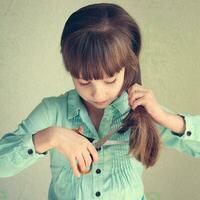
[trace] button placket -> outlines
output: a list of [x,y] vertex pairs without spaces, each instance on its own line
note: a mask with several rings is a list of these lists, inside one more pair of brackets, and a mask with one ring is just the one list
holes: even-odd
[[96,198],[98,199],[101,195],[102,197],[102,189],[104,184],[103,179],[103,153],[100,153],[99,156],[99,162],[96,163],[92,166],[94,167],[93,170],[93,181],[95,184],[93,186],[93,192],[95,200]]

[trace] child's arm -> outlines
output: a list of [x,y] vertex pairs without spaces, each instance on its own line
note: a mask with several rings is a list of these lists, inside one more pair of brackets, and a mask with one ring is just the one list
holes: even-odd
[[39,105],[33,110],[25,120],[22,120],[18,127],[15,131],[5,134],[0,140],[0,177],[6,177],[13,176],[17,174],[21,171],[34,163],[39,159],[46,156],[48,152],[45,152],[42,154],[37,153],[35,150],[32,138],[33,135],[39,131],[52,125],[51,119],[48,114],[48,110],[46,102],[46,99],[43,99]]
[[156,122],[159,124],[171,130],[171,131],[176,133],[180,135],[180,136],[184,134],[186,127],[185,128],[185,123],[184,116],[182,116],[168,112],[163,110],[163,114],[161,116],[160,114],[160,119]]
[[[50,127],[40,131],[33,136],[33,141],[35,146],[36,152],[41,153],[46,151],[49,149],[54,148],[61,153],[67,158],[75,176],[80,176],[80,173],[85,173],[86,169],[86,167],[90,166],[92,162],[97,162],[98,160],[98,154],[93,144],[87,139],[79,134],[76,133],[75,130],[66,128],[58,127]],[[79,133],[83,134],[83,128],[79,127],[78,130]]]
[[200,116],[191,116],[187,114],[176,115],[167,109],[162,107],[157,101],[152,91],[147,89],[140,85],[136,84],[128,89],[129,100],[129,104],[132,109],[134,109],[138,106],[143,106],[157,124],[157,126],[163,142],[167,147],[174,148],[180,151],[191,155],[195,157],[200,157]]
[[[185,129],[183,133],[181,134],[177,132],[175,132],[164,126],[160,124],[157,125],[157,127],[160,133],[161,137],[161,139],[166,147],[177,149],[179,151],[190,155],[194,157],[200,157],[200,115],[192,116],[188,114],[181,114],[185,122],[184,127],[185,125]],[[170,113],[170,115],[174,115],[176,114],[171,114],[170,111],[166,111]],[[167,110],[165,107],[164,110]]]
[[31,113],[28,117],[19,124],[18,129],[13,132],[5,134],[0,140],[0,177],[8,177],[13,176],[17,174],[28,167],[33,164],[39,159],[46,156],[50,149],[55,148],[65,156],[70,162],[70,164],[76,176],[80,175],[76,161],[78,161],[79,166],[81,171],[85,171],[86,166],[90,166],[92,159],[95,163],[98,159],[98,154],[95,148],[91,142],[84,137],[78,134],[74,130],[55,126],[57,123],[56,119],[58,114],[58,102],[55,102],[54,98],[49,97],[42,100],[42,101]]

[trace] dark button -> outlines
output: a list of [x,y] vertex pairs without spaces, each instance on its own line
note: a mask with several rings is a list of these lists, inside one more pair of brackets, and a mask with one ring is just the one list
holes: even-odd
[[98,168],[96,171],[97,174],[100,174],[101,172],[100,168],[99,170]]
[[191,131],[187,131],[186,135],[187,133],[187,136],[190,136],[192,134]]
[[102,194],[98,191],[96,193],[97,198],[98,197]]
[[101,147],[95,149],[98,151],[101,151]]
[[32,149],[28,149],[28,154],[33,154],[33,150]]

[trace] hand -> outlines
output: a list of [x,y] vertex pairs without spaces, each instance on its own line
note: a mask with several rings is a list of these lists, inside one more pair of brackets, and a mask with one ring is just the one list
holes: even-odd
[[[66,157],[70,162],[70,164],[75,176],[80,176],[80,172],[78,166],[80,167],[81,171],[85,171],[87,166],[88,168],[94,160],[94,162],[98,162],[98,154],[95,148],[91,142],[90,142],[85,138],[78,134],[73,130],[64,128],[56,127],[57,130],[56,130],[54,135],[55,147],[58,151],[65,155]],[[83,134],[83,129],[80,128],[77,130]]]
[[130,107],[134,110],[139,106],[143,106],[153,119],[155,122],[160,124],[163,119],[165,118],[165,114],[166,114],[164,110],[162,110],[161,106],[160,106],[155,97],[152,90],[147,89],[137,83],[133,85],[128,89],[128,98]]

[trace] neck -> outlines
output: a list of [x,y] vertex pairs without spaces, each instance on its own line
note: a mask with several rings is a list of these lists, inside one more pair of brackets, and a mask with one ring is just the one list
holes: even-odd
[[91,104],[87,102],[81,98],[81,99],[87,110],[89,114],[102,115],[103,115],[104,111],[104,109],[100,109],[95,107]]

